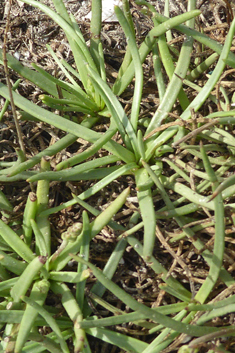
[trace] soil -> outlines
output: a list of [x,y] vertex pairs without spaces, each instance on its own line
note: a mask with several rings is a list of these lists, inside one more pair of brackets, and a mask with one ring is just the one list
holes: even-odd
[[[69,45],[61,28],[42,12],[17,0],[13,2],[11,13],[11,28],[8,34],[7,51],[29,67],[34,63],[57,77],[63,78],[63,73],[59,71],[46,48],[49,43],[58,56],[73,64],[73,58]],[[128,247],[113,280],[139,301],[151,307],[175,303],[176,299],[158,288],[161,282],[161,276],[157,276],[142,260],[131,247]],[[233,16],[235,3],[227,0],[205,1],[200,0],[197,6],[203,11],[197,24],[198,28],[202,28],[212,37],[223,43]],[[101,35],[105,55],[108,80],[112,85],[125,53],[126,41],[122,30],[118,23],[103,23]],[[115,219],[121,224],[126,225],[134,211],[138,209],[133,177],[126,177],[119,179],[88,200],[89,204],[101,210],[116,198],[124,188],[131,185],[131,194],[122,211],[117,214]],[[31,157],[63,136],[63,132],[45,124],[21,121],[21,127],[23,134],[27,158]],[[208,266],[189,240],[181,240],[171,246],[171,250],[185,262],[193,280],[193,285],[196,291],[208,275]],[[16,150],[18,142],[11,110],[8,110],[0,124],[0,161],[15,161],[17,157]],[[116,245],[118,234],[107,227],[94,239],[91,246],[90,261],[102,269]],[[16,183],[1,183],[0,187],[15,208],[10,219],[21,220],[27,197],[31,186],[23,180]],[[155,80],[149,57],[144,64],[144,75],[145,81],[141,111],[141,117],[151,116],[159,102]],[[57,248],[61,234],[76,221],[81,221],[82,207],[73,206],[50,217],[53,231],[53,247]],[[154,255],[186,288],[190,289],[190,280],[184,268],[172,257],[164,243],[157,240]],[[51,183],[50,206],[53,207],[71,199],[71,191],[77,194],[91,186],[91,182]],[[67,0],[64,5],[74,15],[89,46],[90,24],[84,17],[90,12],[90,1]],[[140,12],[140,7],[131,0],[131,10],[136,28],[137,42],[141,42],[153,25],[150,19]],[[39,96],[43,91],[23,79],[17,91],[37,104],[41,104]],[[130,323],[125,326],[114,327],[116,331],[130,335],[146,342],[151,342],[152,338],[144,330]],[[234,276],[234,258],[235,252],[233,238],[228,236],[224,262],[225,268]],[[86,141],[80,139],[66,150],[63,155],[57,156],[52,160],[52,166],[61,160],[87,148]],[[98,340],[90,339],[92,353],[117,353],[122,351]],[[160,220],[159,225],[167,240],[181,231],[174,221]],[[214,227],[209,227],[196,235],[204,241],[206,247],[212,250]],[[170,4],[171,17],[186,11],[188,1],[172,0]],[[120,99],[127,113],[130,112],[133,87],[130,85]],[[0,1],[0,46],[3,41],[5,26],[5,3]],[[214,325],[219,326],[234,324],[234,313],[215,320]],[[112,294],[106,293],[104,299],[114,306],[129,311]],[[160,13],[164,13],[164,0],[150,1]],[[227,288],[219,281],[214,289],[212,299]],[[182,343],[183,337],[163,352],[176,352]],[[180,46],[185,37],[174,31],[174,44]],[[235,353],[235,346],[232,339],[227,339],[225,348]],[[219,339],[201,348],[200,352],[206,352],[210,347],[224,341]],[[101,318],[109,314],[101,307],[97,307],[96,314]],[[164,206],[163,201],[155,196],[156,210]],[[95,128],[99,131],[105,131],[107,122],[102,122]],[[5,83],[4,69],[0,65],[0,81]],[[11,81],[15,82],[18,76],[10,70]],[[227,235],[233,233],[232,225],[227,224]],[[201,217],[206,219],[213,216],[202,211]],[[134,236],[142,240],[142,230]],[[52,1],[45,0],[44,3],[53,7]],[[94,284],[94,278],[90,278],[88,285]],[[105,151],[101,150],[97,156],[102,156]],[[4,101],[0,96],[0,108]],[[210,56],[209,49],[204,55]],[[194,95],[189,89],[188,95]],[[172,173],[169,169],[165,173]]]

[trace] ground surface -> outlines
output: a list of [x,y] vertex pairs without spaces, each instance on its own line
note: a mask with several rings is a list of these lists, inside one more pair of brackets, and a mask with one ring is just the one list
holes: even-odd
[[[70,62],[73,60],[69,46],[61,29],[56,25],[44,14],[30,6],[24,4],[19,1],[14,1],[11,13],[11,29],[8,39],[8,51],[29,66],[33,62],[42,67],[49,72],[55,74],[57,69],[45,46],[48,42],[57,54]],[[144,263],[129,246],[117,272],[114,280],[135,298],[149,306],[154,306],[174,303],[175,299],[159,289],[158,285],[162,281]],[[201,8],[203,13],[200,19],[200,25],[212,36],[223,42],[232,18],[232,9],[234,5],[229,1],[198,1],[198,8],[202,4]],[[107,63],[108,78],[111,83],[114,79],[125,51],[125,37],[118,23],[105,23],[102,29],[102,40]],[[25,146],[28,158],[46,147],[61,137],[61,133],[51,127],[40,123],[22,122]],[[194,285],[196,290],[208,275],[208,267],[189,241],[182,240],[172,246],[173,251],[184,260],[193,278]],[[1,123],[0,140],[0,161],[10,161],[16,159],[15,147],[18,143],[10,110]],[[91,261],[102,268],[109,257],[116,243],[116,235],[107,227],[94,241],[91,248]],[[21,217],[30,187],[24,180],[20,182],[0,185],[1,188],[14,206],[14,215],[16,219]],[[147,60],[144,65],[145,73],[145,86],[141,112],[142,116],[150,116],[159,102],[152,70]],[[52,207],[71,199],[71,190],[78,194],[90,186],[90,182],[76,182],[63,184],[55,182],[51,185],[50,203]],[[75,221],[81,220],[82,208],[75,206],[51,217],[51,221],[54,232],[54,246],[56,250],[60,234]],[[93,197],[88,201],[92,206],[105,208],[127,185],[133,186],[134,182],[130,176],[117,181]],[[189,279],[182,267],[172,257],[164,245],[158,240],[156,244],[154,255],[178,279],[189,289]],[[67,0],[66,6],[74,15],[78,22],[85,38],[89,44],[89,21],[83,19],[90,9],[90,3],[86,1]],[[151,20],[140,13],[140,8],[131,1],[131,7],[136,27],[138,41],[140,42],[152,26]],[[138,207],[135,189],[132,188],[131,195],[123,210],[116,216],[116,220],[125,225],[133,212]],[[152,337],[147,336],[140,328],[131,324],[114,328],[120,332],[132,335],[147,342],[151,341]],[[41,91],[28,82],[24,81],[20,85],[19,92],[36,103]],[[234,242],[230,239],[227,244],[224,266],[234,275],[233,265],[235,253]],[[120,352],[117,348],[95,341],[91,345],[93,353]],[[159,224],[165,232],[165,236],[169,237],[180,231],[174,222],[162,220]],[[203,233],[197,233],[208,248],[212,249],[214,227],[207,227]],[[171,14],[175,15],[186,11],[187,1],[175,1],[170,2]],[[68,157],[87,147],[86,142],[80,139],[65,152]],[[0,45],[3,40],[5,24],[5,3],[0,2]],[[132,86],[123,95],[121,101],[128,113],[130,107],[130,97]],[[217,320],[214,325],[234,324],[234,316],[231,314]],[[118,308],[122,306],[113,295],[107,294],[105,299]],[[163,12],[163,1],[151,1],[158,11]],[[213,297],[225,289],[221,282],[214,290]],[[175,32],[175,41],[179,46],[184,38]],[[4,68],[0,67],[0,82],[5,82]],[[156,210],[163,206],[163,202],[156,196]],[[231,352],[235,352],[235,347],[232,341],[228,341],[227,345]],[[105,131],[106,127],[101,124],[95,128],[100,131]],[[104,317],[107,313],[98,308],[98,315]],[[53,163],[58,163],[64,156],[56,156]],[[231,233],[235,230],[228,224],[227,233]],[[15,81],[17,76],[11,71],[11,79]],[[177,351],[177,346],[169,348],[169,352]],[[142,240],[142,231],[135,235]],[[51,1],[46,0],[45,4],[51,4]],[[4,102],[0,96],[0,105]],[[212,32],[211,26],[216,26]],[[63,77],[59,71],[58,76]],[[201,352],[208,350],[202,348]],[[165,172],[170,173],[170,169]]]

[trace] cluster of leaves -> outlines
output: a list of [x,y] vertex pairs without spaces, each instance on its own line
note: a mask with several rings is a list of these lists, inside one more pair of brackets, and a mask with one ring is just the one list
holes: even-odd
[[[62,0],[53,0],[56,12],[39,1],[22,0],[27,4],[37,7],[48,15],[64,30],[74,56],[76,70],[63,60],[58,60],[50,46],[46,47],[68,80],[63,81],[54,77],[35,65],[33,70],[23,66],[14,58],[8,54],[8,66],[47,92],[39,98],[50,110],[38,106],[13,91],[14,104],[19,108],[23,119],[42,121],[68,133],[63,138],[26,161],[22,150],[17,151],[19,160],[0,170],[0,182],[22,180],[37,184],[37,192],[28,194],[20,235],[0,219],[0,274],[2,281],[0,285],[1,309],[0,318],[3,339],[0,347],[3,352],[70,352],[66,340],[72,338],[75,352],[91,353],[86,334],[94,336],[128,351],[149,353],[160,352],[171,344],[180,333],[198,337],[186,349],[213,338],[235,334],[232,326],[217,328],[203,325],[210,320],[234,310],[235,300],[234,296],[221,300],[214,304],[204,304],[219,277],[228,287],[234,284],[234,279],[223,267],[225,223],[224,218],[224,200],[234,194],[233,177],[227,180],[225,174],[234,163],[235,139],[226,129],[227,125],[235,122],[234,111],[226,110],[226,104],[221,100],[222,111],[210,114],[203,118],[210,123],[199,128],[194,134],[210,142],[205,146],[188,146],[185,142],[190,136],[180,121],[190,119],[193,111],[198,111],[208,97],[214,103],[217,98],[211,94],[226,65],[235,68],[235,57],[230,50],[235,29],[234,20],[223,46],[205,35],[193,29],[196,16],[200,14],[194,0],[188,0],[188,12],[170,19],[161,15],[147,2],[137,1],[152,18],[154,25],[138,49],[136,42],[134,26],[127,0],[123,1],[123,11],[117,6],[115,12],[127,39],[127,50],[115,82],[111,89],[107,82],[102,44],[99,38],[101,26],[101,0],[92,1],[91,40],[89,49],[74,18],[68,14]],[[202,207],[213,210],[215,219],[215,237],[213,253],[204,249],[204,244],[199,238],[193,242],[195,248],[203,251],[202,255],[210,267],[209,275],[195,296],[175,279],[167,274],[167,270],[152,256],[156,233],[160,231],[156,223],[156,219],[173,218],[182,230],[180,237],[193,238],[197,230],[187,226],[187,216]],[[176,304],[152,309],[138,302],[111,280],[128,243],[157,274],[162,274],[164,289],[178,300]],[[132,226],[126,229],[112,220],[113,215],[122,207],[129,193],[129,188],[125,190],[101,214],[84,201],[121,176],[131,174],[135,179],[140,212],[132,221]],[[93,315],[85,298],[86,279],[89,275],[88,267],[97,278],[97,282],[92,289],[92,293],[101,298],[107,288],[134,312],[127,314],[120,311],[120,315],[99,319]],[[56,252],[51,255],[51,228],[48,216],[76,203],[80,204],[97,218],[90,223],[87,212],[83,212],[83,223],[74,225],[62,234],[62,243]],[[102,272],[88,261],[90,241],[107,225],[124,233]],[[159,95],[160,103],[151,120],[146,120],[143,125],[139,118],[143,87],[143,63],[149,53],[153,53],[153,63]],[[58,207],[48,208],[50,181],[98,180],[87,190]],[[149,328],[149,318],[152,322],[149,333],[160,332],[150,344],[112,331],[105,327],[130,322]],[[176,164],[164,157],[179,145],[200,160],[193,173],[200,179],[193,192],[187,184],[191,181],[183,161],[175,159]],[[52,172],[47,156],[53,156],[74,143],[79,136],[90,142],[92,146],[80,154],[60,162]],[[188,74],[194,39],[216,52]],[[186,36],[175,66],[166,39],[173,27]],[[135,76],[135,83],[131,113],[128,117],[118,99]],[[178,98],[182,109],[181,120],[161,131],[162,122],[167,119]],[[48,307],[45,303],[49,290],[59,296],[66,313],[55,319],[60,309]],[[214,70],[203,89],[192,82],[218,59]],[[207,151],[217,150],[220,143],[226,144],[230,156],[213,158],[207,155]],[[92,129],[101,118],[109,119],[109,128],[103,135]],[[156,212],[153,200],[153,190],[160,194],[166,206]],[[182,88],[183,82],[199,92],[191,103]],[[7,108],[10,98],[7,85],[0,83],[0,95],[7,100],[3,111]],[[12,210],[12,206],[4,195],[0,193],[2,212]],[[67,117],[66,112],[81,112],[84,116],[81,123]],[[77,272],[63,270],[72,258],[78,262]],[[110,153],[105,157],[89,160],[101,147]],[[164,175],[162,159],[175,171],[170,177]],[[136,239],[135,232],[144,228],[143,245]],[[163,80],[162,65],[171,80],[166,88]],[[179,197],[173,203],[165,189],[173,190]],[[43,325],[51,328],[49,333],[40,336],[39,330]],[[194,325],[190,324],[198,311],[204,312]],[[122,145],[112,138],[117,132],[121,135]],[[212,186],[214,199],[204,196]],[[76,288],[75,296],[66,283],[73,283]],[[31,170],[40,162],[40,171]],[[186,183],[176,182],[179,175]],[[235,205],[228,203],[225,207],[233,209]],[[54,114],[53,110],[62,111],[62,115]],[[212,123],[219,126],[209,130]],[[108,305],[100,299],[99,304]]]

